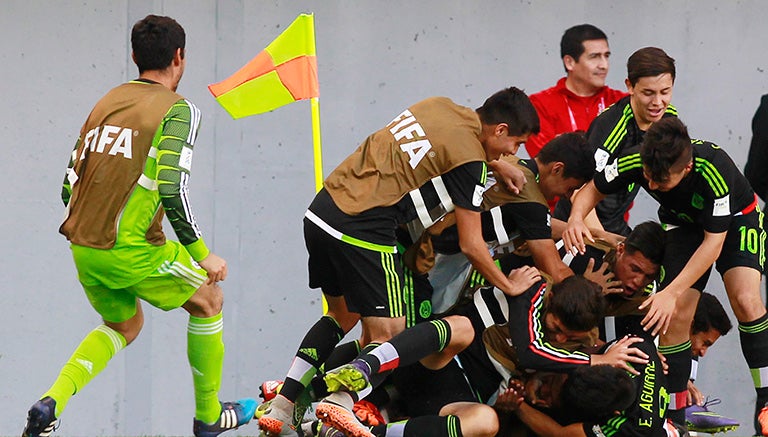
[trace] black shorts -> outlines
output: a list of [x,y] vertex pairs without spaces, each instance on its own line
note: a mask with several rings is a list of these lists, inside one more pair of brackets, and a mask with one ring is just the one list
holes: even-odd
[[395,370],[391,376],[391,380],[395,387],[398,395],[396,401],[398,410],[408,417],[415,417],[429,415],[438,415],[441,408],[455,402],[479,402],[455,359],[450,361],[448,365],[438,370],[431,370],[426,368],[419,363]]
[[304,232],[305,242],[309,255],[309,286],[314,289],[319,288],[329,296],[344,296],[348,309],[365,317],[382,317],[395,318],[404,316],[403,299],[403,270],[399,254],[367,249],[338,239],[332,236],[305,217],[304,222]]
[[[734,267],[750,267],[762,272],[765,261],[765,246],[766,234],[763,228],[763,214],[758,208],[750,213],[733,217],[720,254],[716,261],[715,266],[720,275]],[[663,264],[661,283],[661,289],[665,288],[673,279],[677,277],[693,254],[698,248],[704,239],[704,230],[698,226],[680,226],[667,231],[666,236],[667,242]],[[692,288],[703,291],[711,271],[711,267],[693,284]]]

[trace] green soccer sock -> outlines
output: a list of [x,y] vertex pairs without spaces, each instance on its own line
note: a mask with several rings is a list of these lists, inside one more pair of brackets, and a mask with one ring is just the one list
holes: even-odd
[[118,352],[126,346],[126,340],[121,334],[105,325],[100,325],[88,334],[81,342],[73,354],[61,370],[55,382],[42,397],[51,396],[56,402],[56,418],[60,416],[71,397],[78,392],[106,367],[111,358]]
[[221,408],[218,397],[218,393],[221,385],[224,353],[223,332],[223,316],[220,312],[218,315],[208,318],[201,318],[190,316],[188,325],[187,346],[187,353],[193,376],[196,406],[195,418],[208,424],[214,423],[220,416]]

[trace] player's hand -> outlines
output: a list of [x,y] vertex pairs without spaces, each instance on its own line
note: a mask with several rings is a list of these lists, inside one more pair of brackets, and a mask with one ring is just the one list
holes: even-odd
[[207,283],[210,284],[225,280],[227,275],[227,264],[225,260],[211,252],[207,257],[197,263],[204,269],[205,269],[208,275],[208,279]]
[[641,322],[642,327],[646,331],[650,331],[653,336],[666,333],[675,310],[677,298],[675,294],[670,291],[663,290],[654,294],[644,301],[639,307],[640,311],[648,307],[648,312]]
[[566,228],[562,235],[564,246],[567,252],[574,254],[577,252],[583,254],[585,253],[586,249],[585,239],[593,242],[595,241],[589,229],[585,224],[581,218],[572,217],[568,220]]
[[522,189],[527,182],[527,180],[522,170],[508,162],[500,159],[497,159],[489,163],[497,180],[500,180],[506,187],[509,190],[514,194],[519,194]]
[[521,381],[515,379],[511,379],[508,384],[507,389],[501,389],[493,406],[499,410],[513,412],[518,410],[520,406],[524,401],[524,386]]
[[689,404],[694,405],[692,404],[699,405],[703,405],[704,401],[704,396],[702,392],[696,387],[692,380],[688,380],[688,393],[687,395]]
[[639,375],[641,373],[629,364],[631,363],[640,364],[647,364],[649,356],[631,345],[645,340],[639,337],[626,336],[614,344],[603,354],[595,354],[591,355],[591,365],[599,365],[606,364],[621,369],[625,370],[635,375]]
[[621,281],[615,280],[615,276],[613,272],[608,271],[608,263],[604,262],[595,271],[594,267],[595,263],[595,258],[590,258],[586,270],[583,274],[583,277],[592,281],[601,286],[604,295],[624,293]]
[[512,270],[507,277],[511,284],[511,296],[519,296],[541,279],[541,274],[537,268],[530,266],[524,266],[513,270]]
[[667,361],[667,358],[661,353],[657,351],[657,355],[659,358],[661,363],[662,371],[664,375],[668,375],[669,371],[669,365]]

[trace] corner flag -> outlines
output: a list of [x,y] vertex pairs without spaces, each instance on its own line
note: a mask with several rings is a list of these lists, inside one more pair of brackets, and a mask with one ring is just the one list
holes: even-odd
[[301,14],[292,24],[253,59],[230,77],[218,83],[209,85],[209,90],[224,109],[235,119],[267,112],[296,101],[318,97],[319,91],[315,45],[314,20],[312,14]]

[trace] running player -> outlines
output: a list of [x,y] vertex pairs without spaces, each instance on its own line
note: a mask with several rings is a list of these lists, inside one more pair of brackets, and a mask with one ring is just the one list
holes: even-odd
[[[105,322],[84,338],[47,392],[30,408],[23,437],[49,436],[69,400],[106,367],[111,358],[139,335],[144,321],[140,299],[165,311],[181,307],[189,313],[187,353],[192,370],[196,406],[192,432],[198,437],[211,437],[249,422],[253,416],[257,403],[252,399],[221,403],[218,398],[224,356],[222,308],[223,294],[217,283],[227,277],[227,263],[208,249],[191,212],[187,194],[193,151],[200,120],[200,111],[190,102],[175,92],[185,68],[185,31],[173,18],[150,15],[135,24],[131,33],[132,57],[139,70],[139,78],[114,88],[97,103],[83,126],[69,163],[62,192],[67,215],[59,231],[69,240],[81,283],[90,302]],[[166,240],[160,225],[165,212],[180,242]]]

